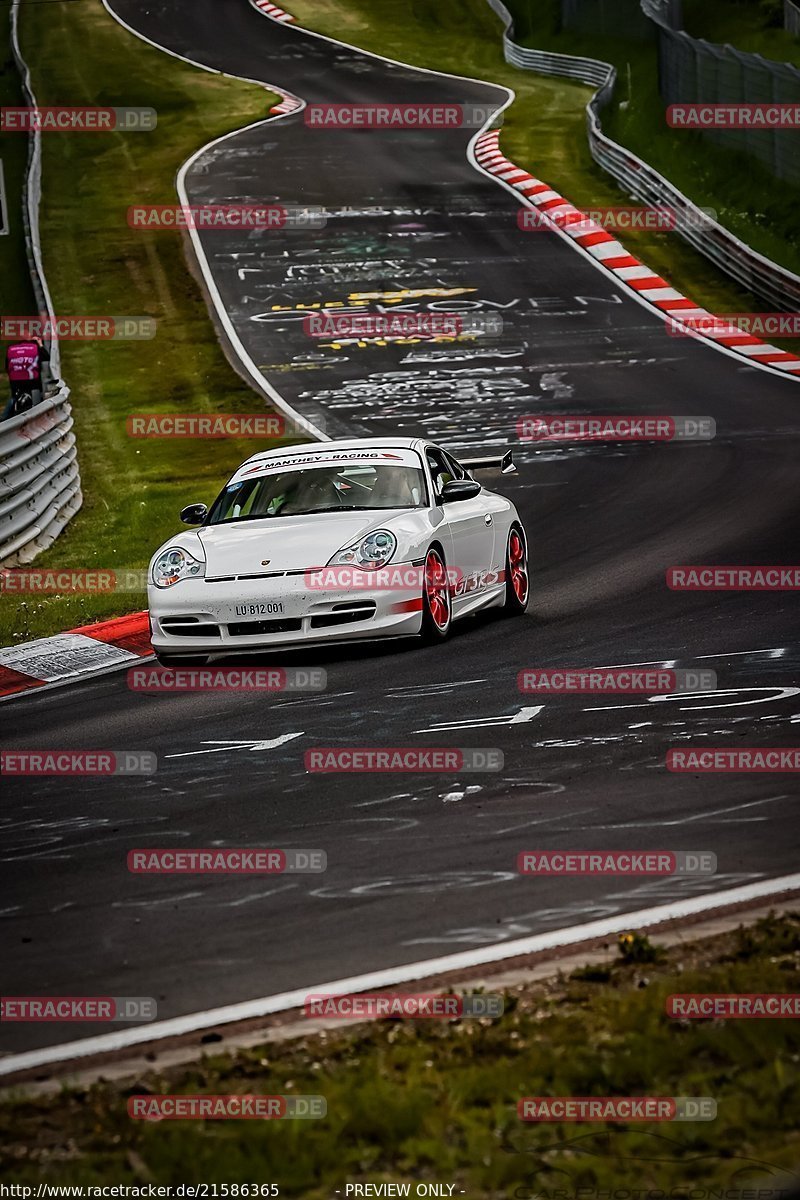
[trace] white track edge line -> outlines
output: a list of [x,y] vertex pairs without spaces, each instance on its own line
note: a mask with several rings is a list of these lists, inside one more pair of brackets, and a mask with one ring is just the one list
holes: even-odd
[[[327,435],[292,406],[263,375],[243,345],[231,321],[210,271],[209,265],[197,230],[189,227],[188,232],[202,276],[215,310],[233,350],[259,391],[271,400],[275,407],[309,435],[319,441],[331,440]],[[188,171],[199,157],[228,138],[234,137],[248,130],[293,116],[306,107],[306,101],[268,82],[230,74],[183,56],[153,41],[130,26],[111,8],[109,0],[101,0],[110,16],[129,32],[150,46],[183,62],[221,77],[235,79],[275,92],[285,98],[297,100],[299,107],[290,113],[272,115],[261,121],[254,122],[214,139],[192,154],[180,168],[177,174],[176,185],[181,204],[188,207],[188,199],[185,188],[185,178]]]
[[135,1046],[301,1008],[308,994],[323,993],[342,994],[389,987],[402,983],[595,939],[637,927],[645,927],[768,896],[800,889],[800,872],[648,908],[561,929],[390,968],[173,1018],[142,1026],[13,1055],[0,1059],[0,1077],[102,1054],[119,1052]]

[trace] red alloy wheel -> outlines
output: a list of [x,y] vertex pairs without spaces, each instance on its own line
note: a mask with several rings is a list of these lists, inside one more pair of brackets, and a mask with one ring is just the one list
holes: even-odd
[[448,627],[450,622],[451,610],[449,586],[447,574],[442,558],[436,549],[431,549],[428,553],[425,564],[425,589],[429,613],[438,630],[445,631]]
[[509,538],[509,550],[508,554],[511,582],[515,595],[520,605],[524,605],[528,599],[529,581],[527,559],[524,542],[522,537],[518,530],[512,529]]

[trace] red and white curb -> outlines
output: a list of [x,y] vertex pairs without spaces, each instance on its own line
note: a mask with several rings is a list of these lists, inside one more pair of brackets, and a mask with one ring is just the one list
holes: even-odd
[[[305,102],[273,85],[269,85],[269,90],[276,92],[284,98],[269,110],[271,115],[283,115],[297,111],[305,107]],[[263,15],[278,23],[285,24],[294,22],[295,18],[269,0],[250,0],[251,4]]]
[[58,683],[122,666],[152,655],[147,611],[74,629],[67,632],[0,650],[0,698],[6,698],[51,684]]
[[305,107],[305,103],[298,98],[277,88],[273,85],[270,85],[269,91],[277,92],[284,97],[279,103],[270,109],[270,113],[274,115],[291,113],[299,110]]
[[[674,321],[704,319],[714,320],[714,315],[684,296],[625,249],[621,242],[595,222],[585,219],[578,209],[547,184],[509,161],[499,149],[499,131],[486,131],[475,140],[474,158],[484,171],[499,178],[517,191],[546,218],[552,218],[553,228],[564,233],[595,259],[597,263],[667,319]],[[726,330],[719,333],[683,325],[688,335],[713,343],[751,362],[800,378],[800,357],[763,341],[749,333]]]
[[281,23],[287,23],[294,22],[295,18],[273,3],[269,0],[251,0],[251,3],[261,12],[266,16],[275,21]]

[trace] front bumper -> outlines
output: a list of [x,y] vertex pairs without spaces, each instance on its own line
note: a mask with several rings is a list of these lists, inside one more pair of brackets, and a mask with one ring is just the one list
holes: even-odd
[[182,655],[236,653],[240,651],[327,642],[413,635],[420,633],[422,618],[422,589],[337,588],[311,589],[304,571],[289,575],[245,580],[184,579],[169,589],[148,588],[152,643],[154,651]]

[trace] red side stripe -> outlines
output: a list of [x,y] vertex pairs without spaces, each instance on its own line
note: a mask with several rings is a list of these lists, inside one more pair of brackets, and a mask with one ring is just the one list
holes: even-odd
[[422,596],[397,603],[391,606],[391,611],[399,613],[404,612],[415,612],[422,611],[423,605]]

